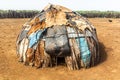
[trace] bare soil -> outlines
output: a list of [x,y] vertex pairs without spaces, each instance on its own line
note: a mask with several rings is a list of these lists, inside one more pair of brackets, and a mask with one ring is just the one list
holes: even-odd
[[97,65],[94,67],[87,69],[81,68],[80,70],[70,71],[65,65],[65,64],[50,68],[44,68],[36,69],[35,67],[27,66],[23,65],[22,63],[18,62],[18,59],[16,55],[16,48],[15,44],[17,36],[19,33],[22,27],[22,23],[23,24],[30,19],[0,19],[0,60],[0,80],[120,80],[120,19],[110,19],[113,21],[111,22],[110,23],[108,18],[89,18],[90,22],[96,27],[98,36],[100,43],[101,62]]

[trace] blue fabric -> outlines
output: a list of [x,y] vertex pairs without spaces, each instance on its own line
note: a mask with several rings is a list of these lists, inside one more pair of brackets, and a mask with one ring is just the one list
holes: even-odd
[[34,33],[30,34],[28,38],[29,40],[29,48],[31,48],[37,43],[40,38],[42,34],[43,30],[39,30]]
[[[71,27],[67,27],[68,34],[68,38],[75,38],[80,50],[81,58],[83,62],[85,67],[89,66],[90,63],[91,53],[88,47],[87,40],[86,42],[85,35],[80,33],[77,34],[76,30],[75,29]],[[92,36],[91,32],[87,30],[86,33],[87,35],[86,36]],[[79,36],[79,37],[78,38],[78,36]]]
[[86,67],[90,64],[90,60],[91,54],[89,49],[88,46],[87,42],[85,38],[81,37],[82,38],[77,38],[76,41],[79,45],[80,53],[81,53],[81,57],[83,62]]

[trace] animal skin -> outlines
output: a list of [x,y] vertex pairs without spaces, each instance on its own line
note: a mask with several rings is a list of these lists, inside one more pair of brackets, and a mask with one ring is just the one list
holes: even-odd
[[51,10],[46,13],[46,22],[45,20],[46,24],[46,27],[50,27],[54,25],[63,25],[67,23],[66,15],[67,14],[56,9],[52,8]]
[[[35,21],[33,19],[32,22],[29,24],[32,26],[28,33],[26,34],[30,35],[30,34],[35,32],[36,31],[40,29],[44,29],[45,25],[46,27],[45,21],[39,22],[39,18],[36,18]],[[33,21],[34,21],[34,22],[33,23]]]
[[26,52],[27,58],[25,64],[27,65],[31,65],[31,66],[35,65],[37,68],[44,67],[48,67],[50,64],[50,60],[51,62],[50,56],[45,52],[44,47],[44,42],[42,39],[39,43],[37,48],[36,51],[31,48],[28,48],[27,53]]
[[45,52],[44,45],[45,47],[45,42],[42,40],[41,40],[38,46],[37,50],[35,54],[35,65],[37,68],[42,67],[48,67],[50,64],[51,60],[50,55],[49,55]]
[[[38,29],[42,29],[50,27],[54,25],[65,25],[74,26],[79,27],[77,28],[83,31],[87,28],[92,31],[92,26],[90,25],[88,25],[88,23],[87,19],[82,17],[83,16],[76,14],[78,13],[75,13],[68,9],[64,7],[57,5],[48,5],[44,10],[43,12],[44,14],[41,13],[41,15],[35,17],[28,23],[32,26],[28,33],[28,35],[29,35],[34,32],[38,30]],[[45,18],[43,19],[42,20],[41,22],[41,17],[42,18]],[[75,24],[72,24],[73,23]]]
[[30,48],[28,48],[26,54],[26,58],[25,65],[28,65],[33,66],[34,64],[34,49]]
[[19,52],[18,50],[19,60],[21,62],[25,62],[26,60],[26,53],[28,45],[28,39],[26,38],[24,38],[20,43],[18,47],[19,49],[18,48]]
[[58,5],[48,4],[43,10],[45,11],[51,7],[55,8],[64,12],[71,12],[73,11],[65,7]]

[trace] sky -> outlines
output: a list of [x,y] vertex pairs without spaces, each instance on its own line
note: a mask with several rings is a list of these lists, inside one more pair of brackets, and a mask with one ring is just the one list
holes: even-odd
[[1,0],[0,3],[0,9],[5,10],[10,10],[8,9],[13,10],[42,10],[46,5],[50,3],[52,4],[56,4],[61,5],[73,10],[84,10],[82,11],[89,10],[93,10],[108,11],[120,11],[120,0]]

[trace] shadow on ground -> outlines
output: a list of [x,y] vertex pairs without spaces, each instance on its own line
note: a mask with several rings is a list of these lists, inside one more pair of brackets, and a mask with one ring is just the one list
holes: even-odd
[[100,63],[98,64],[105,62],[107,59],[107,55],[106,48],[102,42],[99,42],[99,47],[100,59]]

